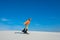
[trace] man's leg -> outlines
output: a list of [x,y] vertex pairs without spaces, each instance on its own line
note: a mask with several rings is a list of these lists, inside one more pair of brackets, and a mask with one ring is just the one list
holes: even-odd
[[28,25],[25,25],[25,27],[22,31],[22,32],[27,33],[28,29]]
[[28,29],[28,25],[25,25],[25,33],[27,33]]

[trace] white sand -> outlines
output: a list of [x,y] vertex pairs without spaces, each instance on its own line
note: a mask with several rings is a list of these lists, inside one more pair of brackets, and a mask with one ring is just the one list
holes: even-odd
[[60,40],[60,32],[40,32],[32,31],[28,32],[31,34],[22,34],[21,32],[17,31],[0,31],[0,40]]

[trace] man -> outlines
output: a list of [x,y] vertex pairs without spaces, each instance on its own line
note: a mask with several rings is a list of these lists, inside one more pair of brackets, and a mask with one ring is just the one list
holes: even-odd
[[24,23],[25,27],[22,31],[22,32],[27,33],[28,29],[28,25],[30,24],[31,18],[30,18],[25,22]]

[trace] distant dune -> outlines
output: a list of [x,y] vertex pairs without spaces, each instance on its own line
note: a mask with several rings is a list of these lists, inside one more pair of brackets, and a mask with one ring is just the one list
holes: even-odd
[[34,31],[30,31],[29,34],[24,34],[20,31],[0,31],[0,40],[60,40],[60,32],[40,32]]

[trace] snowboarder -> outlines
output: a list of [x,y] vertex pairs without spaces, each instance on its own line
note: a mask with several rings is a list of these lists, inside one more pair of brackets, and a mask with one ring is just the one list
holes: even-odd
[[22,31],[23,33],[27,33],[28,29],[28,25],[30,24],[31,18],[30,18],[25,22],[24,23],[25,27]]

